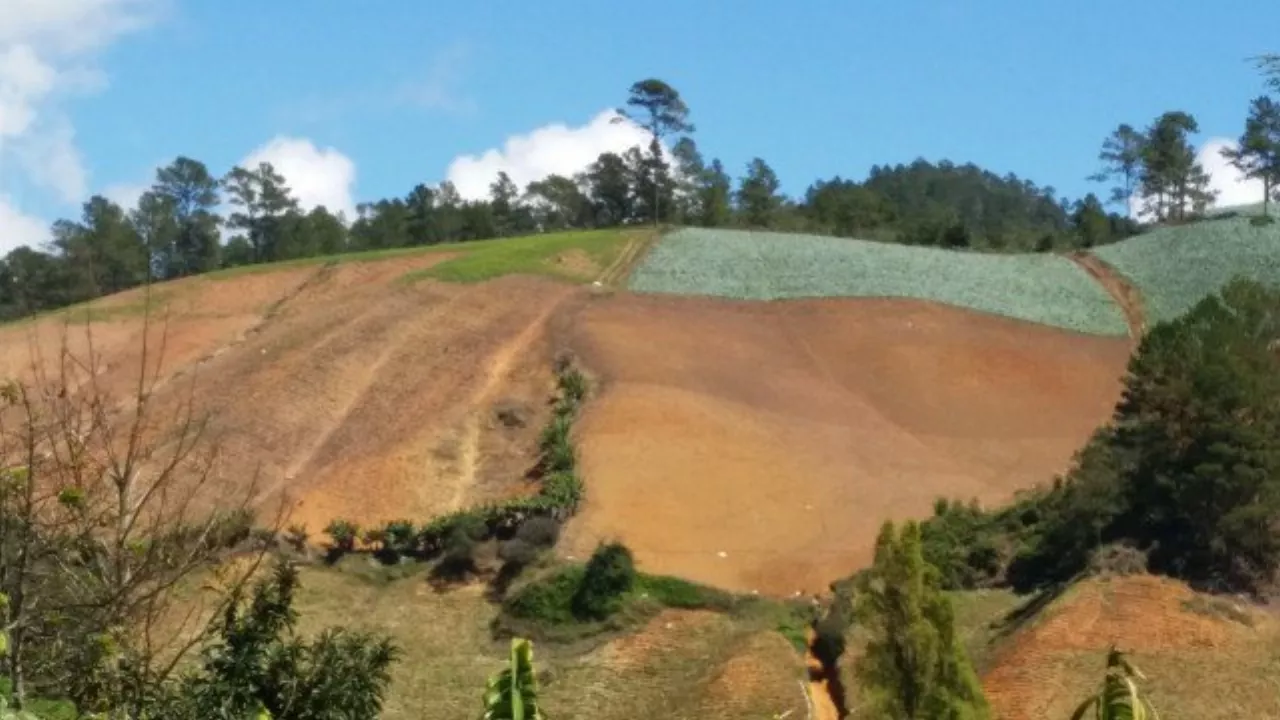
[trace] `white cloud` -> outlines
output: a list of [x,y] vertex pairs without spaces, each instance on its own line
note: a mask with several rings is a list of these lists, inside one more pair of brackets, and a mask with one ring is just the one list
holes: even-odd
[[58,118],[47,127],[29,134],[18,148],[17,153],[30,180],[37,186],[55,193],[62,202],[70,204],[83,200],[87,194],[88,173],[80,153],[74,142],[74,127],[64,118]]
[[104,188],[100,193],[106,198],[119,205],[127,211],[135,209],[138,201],[144,192],[150,189],[148,185],[140,183],[125,183],[112,184]]
[[505,171],[522,190],[528,183],[553,174],[571,176],[587,167],[602,153],[611,151],[621,153],[636,145],[647,147],[650,137],[642,128],[628,121],[613,122],[618,116],[614,110],[605,110],[584,125],[572,128],[562,123],[552,123],[525,134],[509,136],[501,148],[490,149],[478,155],[460,155],[449,166],[445,177],[455,185],[461,197],[470,200],[488,198],[490,185],[500,171]]
[[22,213],[13,203],[8,196],[0,195],[0,258],[16,247],[25,245],[36,249],[45,243],[50,237],[48,224],[41,220]]
[[[1216,191],[1217,195],[1212,207],[1222,208],[1259,203],[1263,200],[1263,185],[1260,180],[1246,178],[1222,156],[1222,150],[1229,148],[1234,149],[1238,147],[1238,143],[1231,138],[1213,137],[1205,141],[1197,152],[1197,160],[1210,176],[1209,190]],[[1135,218],[1146,221],[1153,219],[1153,213],[1144,208],[1145,196],[1135,196],[1130,203]]]
[[[123,35],[153,23],[171,0],[0,0],[0,168],[18,167],[17,182],[50,192],[61,203],[75,204],[87,195],[89,173],[75,143],[75,130],[59,102],[66,96],[100,91],[106,87],[106,75],[94,65],[95,54]],[[25,238],[31,236],[34,221],[46,235],[42,222],[23,214],[15,203],[6,199],[0,217],[0,236]]]
[[1218,191],[1215,207],[1228,207],[1262,202],[1263,197],[1263,185],[1261,180],[1245,178],[1239,170],[1232,166],[1221,154],[1223,149],[1238,149],[1238,142],[1229,138],[1216,137],[1207,140],[1198,153],[1197,158],[1211,177],[1211,189]]
[[322,205],[332,212],[344,212],[349,220],[355,217],[354,185],[356,178],[356,166],[352,160],[334,148],[318,149],[310,139],[278,136],[248,155],[239,165],[247,169],[255,168],[261,162],[270,162],[277,172],[284,176],[293,195],[306,210]]

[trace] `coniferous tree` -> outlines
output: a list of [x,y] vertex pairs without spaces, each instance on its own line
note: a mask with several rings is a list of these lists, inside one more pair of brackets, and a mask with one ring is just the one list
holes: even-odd
[[923,559],[919,525],[910,521],[897,533],[892,522],[885,522],[878,537],[873,567],[859,577],[855,611],[856,620],[871,636],[856,671],[867,694],[867,717],[888,720],[981,720],[989,717],[989,710],[977,678],[956,634],[954,615],[949,599],[942,592],[939,571]]
[[1146,134],[1147,141],[1142,152],[1141,190],[1157,220],[1184,221],[1189,211],[1200,213],[1214,197],[1208,188],[1209,176],[1197,160],[1195,150],[1188,138],[1189,134],[1199,132],[1198,123],[1192,115],[1181,111],[1171,111],[1163,114],[1155,121]]
[[1111,189],[1109,202],[1125,206],[1127,215],[1131,216],[1131,200],[1140,183],[1143,158],[1143,151],[1147,141],[1145,136],[1128,124],[1121,124],[1104,142],[1099,158],[1103,163],[1103,169],[1090,177],[1092,181],[1105,182],[1112,179],[1116,184]]
[[1280,106],[1267,96],[1261,96],[1252,101],[1244,132],[1235,148],[1225,148],[1222,152],[1223,156],[1246,177],[1257,179],[1263,183],[1263,206],[1265,215],[1276,188],[1280,186]]
[[[632,83],[625,108],[617,110],[621,119],[629,119],[643,126],[650,134],[649,154],[647,158],[647,169],[645,175],[648,179],[645,196],[652,199],[648,214],[656,226],[670,211],[664,209],[664,200],[669,200],[669,169],[662,155],[662,142],[665,137],[675,134],[687,134],[695,131],[695,126],[688,121],[689,109],[677,90],[666,82],[654,77]],[[664,189],[668,195],[664,199]]]
[[748,163],[746,175],[741,181],[736,194],[738,208],[743,222],[750,227],[768,228],[774,225],[779,211],[783,206],[784,200],[779,192],[780,182],[775,172],[763,159],[756,157]]
[[698,223],[705,227],[720,227],[730,224],[732,217],[732,181],[719,159],[713,159],[703,176],[699,193],[700,218]]

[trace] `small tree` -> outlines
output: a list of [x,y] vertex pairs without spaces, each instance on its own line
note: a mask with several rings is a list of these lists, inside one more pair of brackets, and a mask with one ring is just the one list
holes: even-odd
[[233,602],[215,625],[217,639],[203,648],[201,666],[162,700],[155,717],[194,720],[223,717],[261,717],[261,713],[274,720],[344,720],[348,718],[376,718],[380,714],[390,680],[389,670],[400,654],[388,638],[331,627],[314,638],[306,639],[295,635],[297,616],[292,604],[299,581],[297,569],[290,563],[279,563],[270,577],[257,584],[248,603]]
[[1126,660],[1121,652],[1113,646],[1108,653],[1106,674],[1100,690],[1082,702],[1071,716],[1071,720],[1083,720],[1087,717],[1097,720],[1158,720],[1158,714],[1150,702],[1141,696],[1138,690],[1136,680],[1146,678],[1143,674]]
[[855,612],[857,621],[872,635],[856,670],[869,696],[870,717],[897,720],[982,720],[989,717],[989,711],[976,676],[955,633],[953,611],[948,599],[942,593],[938,572],[923,559],[919,526],[914,521],[906,524],[899,535],[890,521],[885,523],[877,540],[874,565],[859,578]]
[[623,598],[633,587],[636,573],[632,554],[625,545],[615,542],[599,546],[588,562],[582,581],[572,600],[572,611],[575,616],[583,620],[604,620],[620,609]]

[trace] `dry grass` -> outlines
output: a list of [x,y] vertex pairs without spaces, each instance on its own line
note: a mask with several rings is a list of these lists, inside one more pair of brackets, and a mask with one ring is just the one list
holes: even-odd
[[[606,639],[590,645],[558,646],[542,642],[534,647],[535,664],[542,674],[545,708],[551,717],[608,720],[612,718],[768,718],[792,709],[791,717],[803,718],[802,660],[791,645],[770,627],[768,616],[733,616],[697,611],[664,611],[634,634]],[[439,594],[427,584],[423,568],[408,570],[377,568],[354,556],[336,569],[304,568],[297,604],[303,631],[313,632],[330,625],[343,625],[389,633],[405,653],[395,668],[385,720],[453,719],[478,715],[485,678],[502,667],[508,643],[494,640],[489,629],[498,608],[485,600],[481,587],[467,587]]]

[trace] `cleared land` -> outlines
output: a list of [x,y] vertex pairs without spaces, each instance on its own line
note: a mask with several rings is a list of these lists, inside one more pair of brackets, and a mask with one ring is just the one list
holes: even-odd
[[1073,454],[1111,413],[1129,350],[1124,339],[1091,337],[930,303],[899,300],[818,300],[757,303],[650,295],[618,295],[593,299],[567,324],[568,343],[600,377],[599,389],[579,423],[579,440],[589,493],[584,512],[571,523],[564,549],[582,558],[600,540],[619,536],[634,550],[642,568],[736,590],[781,594],[824,591],[830,581],[867,562],[881,520],[925,515],[938,495],[1003,502],[1017,489],[1048,480],[1068,467]]
[[[524,478],[535,457],[536,435],[549,411],[544,401],[552,389],[551,350],[543,332],[558,306],[576,292],[574,282],[587,282],[602,273],[637,236],[619,232],[553,234],[507,241],[368,254],[231,271],[157,286],[151,293],[153,354],[164,340],[164,362],[155,402],[162,414],[180,400],[194,378],[197,408],[214,414],[211,432],[221,445],[220,480],[232,487],[255,480],[264,504],[286,496],[293,508],[292,522],[305,523],[315,536],[335,516],[369,524],[402,518],[419,522],[462,505],[528,491]],[[74,310],[0,328],[0,375],[23,375],[35,346],[51,361],[64,329],[77,353],[87,350],[85,317],[102,364],[99,384],[121,397],[137,379],[146,295],[137,289]],[[433,278],[434,271],[475,280],[496,276],[488,282],[444,283]],[[500,424],[495,413],[500,407],[523,423]]]
[[1280,225],[1253,227],[1247,218],[1232,218],[1156,230],[1116,244],[1099,248],[1092,252],[1131,280],[1141,292],[1150,322],[1171,321],[1204,298],[1216,292],[1237,275],[1271,285],[1280,285]]
[[631,276],[630,288],[636,292],[702,295],[761,300],[825,297],[887,297],[931,300],[970,309],[1093,334],[1124,335],[1127,331],[1125,318],[1106,291],[1067,258],[1050,254],[1006,255],[970,253],[829,237],[723,230],[683,229],[661,239]]

